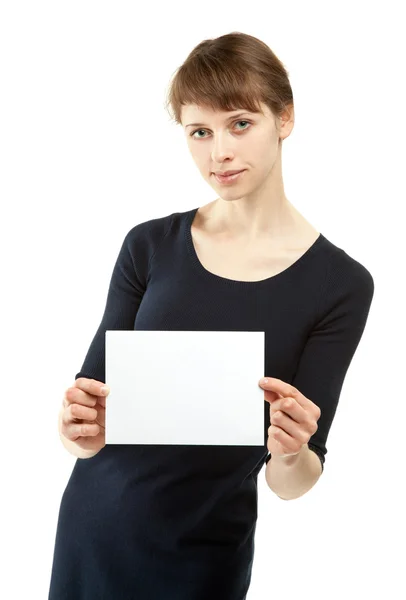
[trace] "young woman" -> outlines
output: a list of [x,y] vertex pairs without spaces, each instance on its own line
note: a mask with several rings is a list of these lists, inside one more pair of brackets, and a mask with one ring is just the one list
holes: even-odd
[[[56,536],[49,600],[244,600],[250,585],[257,514],[257,477],[264,464],[267,484],[282,499],[296,498],[310,489],[321,475],[327,451],[326,444],[345,376],[364,330],[375,288],[370,271],[322,235],[294,207],[285,196],[281,166],[282,144],[294,126],[293,95],[285,68],[266,44],[247,34],[235,33],[199,43],[176,73],[168,97],[176,122],[183,127],[189,149],[202,176],[219,196],[206,205],[137,224],[126,235],[113,270],[104,314],[73,386],[66,393],[60,415],[61,440],[78,457],[62,499]],[[264,446],[105,445],[105,397],[100,389],[105,381],[105,331],[114,329],[135,330],[265,331],[265,373],[269,381],[264,386]],[[159,381],[159,393],[164,393],[165,381]],[[197,420],[204,406],[195,407]],[[226,178],[227,171],[239,172]]]

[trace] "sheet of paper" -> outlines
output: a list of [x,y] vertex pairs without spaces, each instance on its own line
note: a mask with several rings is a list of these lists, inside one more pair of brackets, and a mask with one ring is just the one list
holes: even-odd
[[106,444],[145,444],[232,445],[264,446],[264,392],[258,385],[258,381],[264,374],[265,352],[265,333],[261,331],[251,332],[219,331],[127,331],[107,330],[106,335],[106,381],[111,390],[106,402]]

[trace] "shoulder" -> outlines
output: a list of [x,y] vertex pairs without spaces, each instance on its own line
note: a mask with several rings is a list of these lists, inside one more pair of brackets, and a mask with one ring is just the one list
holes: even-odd
[[152,259],[160,247],[163,242],[170,233],[180,226],[181,222],[190,211],[178,212],[140,222],[133,226],[126,233],[122,246],[122,252],[130,256],[134,264],[139,265],[139,268],[147,272]]
[[127,232],[126,237],[131,242],[136,242],[139,240],[147,240],[158,241],[167,234],[175,218],[180,213],[171,213],[171,214],[147,220],[136,224]]
[[345,287],[359,286],[374,287],[374,280],[372,274],[365,265],[345,251],[344,249],[336,245],[326,238],[324,238],[325,242],[325,251],[328,255],[328,261],[327,280],[335,281],[337,285]]
[[371,305],[374,293],[374,279],[367,267],[348,253],[325,238],[324,249],[328,259],[326,273],[321,300],[321,309],[320,318],[334,319],[339,325],[339,319],[351,319],[354,315],[354,323],[356,327],[365,321]]
[[132,227],[126,233],[124,242],[131,251],[153,254],[174,228],[178,227],[182,219],[187,213],[176,212],[164,216],[151,219],[138,223]]

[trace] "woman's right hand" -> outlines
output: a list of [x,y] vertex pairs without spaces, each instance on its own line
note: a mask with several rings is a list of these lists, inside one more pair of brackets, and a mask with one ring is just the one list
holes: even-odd
[[107,384],[93,379],[81,377],[76,380],[74,386],[67,389],[63,399],[63,408],[61,428],[61,432],[63,436],[81,448],[95,453],[96,455],[105,445],[105,415],[106,397],[110,391],[103,393],[100,389]]

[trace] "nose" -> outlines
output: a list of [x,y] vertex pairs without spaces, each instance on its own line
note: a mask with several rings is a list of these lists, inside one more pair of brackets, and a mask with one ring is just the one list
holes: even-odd
[[213,144],[211,155],[211,159],[213,164],[221,165],[224,161],[229,159],[231,163],[234,157],[234,153],[232,149],[231,144],[224,141],[219,138]]

